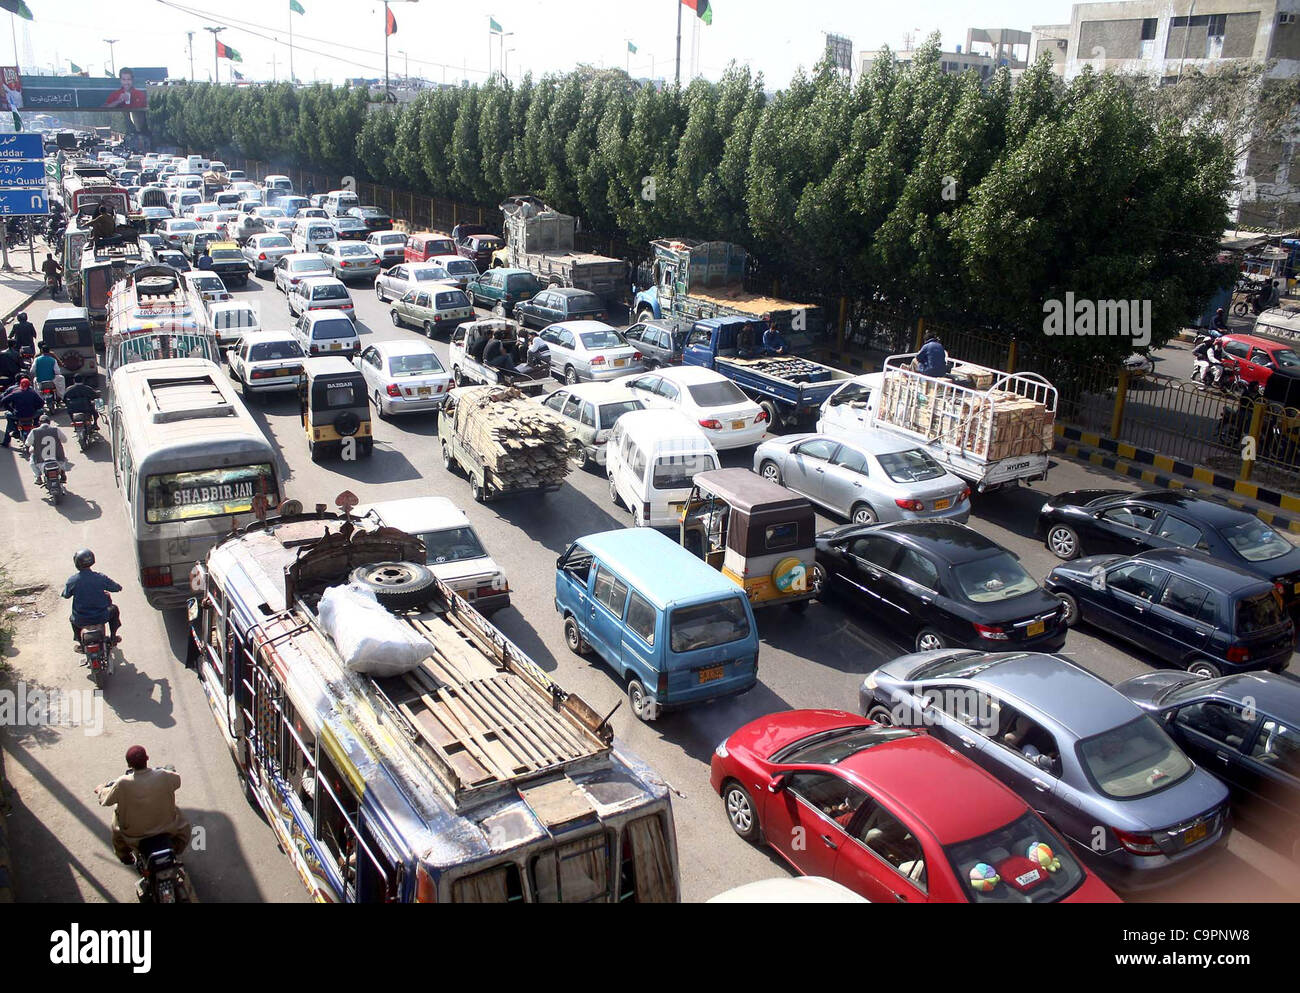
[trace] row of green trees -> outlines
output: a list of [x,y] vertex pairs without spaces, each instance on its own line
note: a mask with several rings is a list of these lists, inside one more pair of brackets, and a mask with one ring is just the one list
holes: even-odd
[[[151,98],[151,127],[157,140],[367,177],[375,182],[430,195],[494,205],[507,194],[529,192],[583,219],[584,228],[638,244],[667,235],[732,240],[755,252],[789,297],[882,303],[908,316],[954,321],[1027,337],[1043,326],[1045,302],[1072,292],[1078,300],[1152,300],[1154,343],[1160,344],[1202,307],[1225,273],[1210,263],[1225,225],[1234,169],[1230,144],[1210,123],[1173,116],[1132,80],[1087,71],[1066,86],[1043,59],[1013,84],[1004,69],[984,84],[973,74],[943,73],[935,38],[908,65],[880,58],[852,84],[827,64],[795,77],[787,89],[768,97],[761,76],[733,65],[716,84],[699,78],[681,89],[639,85],[619,71],[586,69],[514,83],[434,90],[401,107],[370,108],[363,90],[278,85],[236,89],[199,84],[165,89]],[[1103,356],[1128,351],[1129,341],[1059,338],[1042,342],[1049,348]]]

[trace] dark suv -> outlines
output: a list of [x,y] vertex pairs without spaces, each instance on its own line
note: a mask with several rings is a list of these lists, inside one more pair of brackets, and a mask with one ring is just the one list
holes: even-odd
[[647,370],[664,366],[682,364],[683,351],[690,328],[686,325],[672,320],[653,319],[632,325],[623,332],[623,336],[641,351]]
[[539,292],[529,300],[517,304],[514,309],[514,315],[523,325],[541,328],[556,322],[577,320],[605,320],[606,308],[600,297],[588,291],[575,288],[553,287]]
[[538,278],[530,271],[522,269],[497,267],[488,270],[475,279],[469,281],[465,289],[475,305],[490,309],[499,316],[508,317],[513,313],[516,304],[533,298],[542,288]]

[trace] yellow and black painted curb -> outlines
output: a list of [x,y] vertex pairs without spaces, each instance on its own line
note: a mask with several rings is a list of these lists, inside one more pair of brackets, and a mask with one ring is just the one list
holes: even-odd
[[1251,512],[1270,525],[1300,534],[1300,496],[1267,488],[1208,468],[1145,450],[1067,425],[1056,424],[1055,450],[1066,457],[1089,464],[1100,466],[1116,473],[1154,485],[1180,489],[1199,483],[1278,509],[1261,508],[1227,497],[1223,498],[1228,504]]

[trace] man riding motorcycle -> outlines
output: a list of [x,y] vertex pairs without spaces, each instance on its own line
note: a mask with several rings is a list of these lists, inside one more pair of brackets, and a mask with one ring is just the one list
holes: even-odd
[[88,549],[82,549],[74,554],[74,563],[78,572],[67,580],[61,597],[73,600],[70,620],[75,644],[80,644],[80,629],[85,626],[108,623],[111,645],[120,643],[118,632],[121,626],[120,611],[116,604],[112,603],[109,593],[122,591],[122,587],[106,575],[95,571],[91,568],[95,563],[94,552]]
[[43,464],[48,461],[57,461],[66,473],[70,467],[66,460],[64,444],[68,439],[59,427],[53,424],[48,412],[41,412],[38,425],[28,435],[29,461],[36,482],[40,485],[44,484]]
[[33,360],[31,368],[31,377],[35,383],[40,384],[49,382],[54,384],[56,396],[60,396],[63,388],[63,378],[58,371],[58,363],[48,345],[42,344],[40,348],[40,354]]
[[26,312],[17,313],[17,319],[10,333],[10,341],[21,351],[26,349],[34,353],[36,348],[37,336],[37,331],[34,325],[27,318]]
[[182,784],[179,775],[167,769],[149,768],[147,752],[141,745],[133,745],[126,751],[127,771],[110,784],[95,788],[101,806],[116,806],[112,828],[112,845],[115,853],[126,866],[134,863],[133,850],[149,837],[164,834],[171,836],[174,851],[179,855],[189,844],[192,828],[176,806],[175,794]]
[[29,378],[23,377],[16,387],[11,387],[0,399],[0,404],[7,412],[7,423],[3,440],[0,440],[0,447],[8,448],[12,437],[17,431],[19,421],[34,420],[45,405],[43,397],[33,389]]
[[81,414],[87,415],[93,428],[98,429],[98,412],[95,403],[100,397],[99,392],[85,382],[83,375],[76,373],[72,387],[68,387],[63,396],[64,402],[75,424],[76,415]]
[[42,264],[42,272],[44,273],[47,283],[51,285],[54,292],[60,291],[62,284],[62,266],[53,258],[52,254],[47,253],[45,260]]
[[15,346],[7,345],[0,352],[0,383],[6,388],[14,383],[19,378],[21,370],[21,361]]

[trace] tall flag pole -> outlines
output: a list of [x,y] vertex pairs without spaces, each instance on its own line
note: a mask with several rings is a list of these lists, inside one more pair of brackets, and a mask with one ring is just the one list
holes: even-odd
[[384,102],[389,102],[392,97],[389,85],[389,47],[388,38],[397,32],[397,24],[395,18],[389,7],[388,0],[384,0],[385,18],[385,47],[384,51],[385,63],[385,75]]
[[291,85],[295,80],[293,54],[293,15],[296,13],[300,15],[305,15],[305,8],[296,0],[289,0],[289,47],[290,79]]
[[[491,43],[493,34],[497,36],[499,49],[503,51],[504,29],[496,20],[489,14],[489,80],[492,75],[492,62]],[[501,54],[499,69],[504,70],[504,56],[505,55]]]

